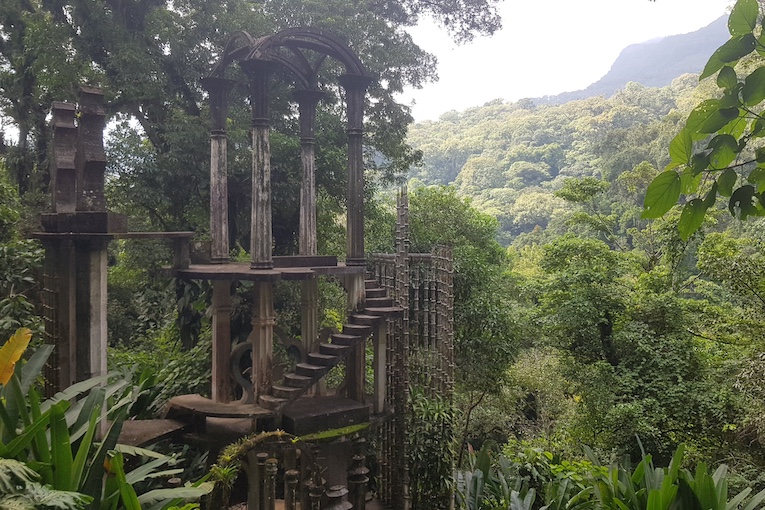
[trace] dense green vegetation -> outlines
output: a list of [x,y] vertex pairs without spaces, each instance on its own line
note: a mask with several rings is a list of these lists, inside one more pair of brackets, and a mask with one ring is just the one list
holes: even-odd
[[[75,84],[85,78],[104,87],[116,126],[109,139],[111,207],[129,215],[133,229],[194,229],[203,234],[207,227],[207,107],[199,84],[229,32],[244,26],[255,34],[306,23],[344,34],[382,80],[372,88],[369,124],[368,248],[392,251],[393,210],[385,198],[385,186],[409,169],[411,246],[417,252],[445,243],[454,245],[457,384],[454,402],[412,398],[410,458],[418,509],[442,508],[452,449],[457,453],[457,484],[465,508],[561,509],[754,509],[762,502],[762,492],[746,507],[743,499],[765,487],[765,392],[763,388],[765,287],[761,155],[763,80],[757,1],[740,0],[731,18],[732,40],[703,73],[719,75],[716,82],[687,75],[660,89],[632,83],[610,98],[596,97],[555,106],[496,102],[411,127],[405,142],[409,114],[391,95],[434,76],[433,61],[401,29],[425,14],[435,15],[459,40],[495,30],[498,22],[492,1],[366,2],[363,9],[340,0],[306,5],[285,0],[256,10],[241,2],[140,2],[127,5],[77,0],[63,3],[3,2],[0,107],[21,132],[20,140],[0,149],[0,338],[8,338],[22,325],[39,332],[39,247],[26,239],[45,201],[48,130],[44,116],[51,99],[74,99]],[[128,416],[151,416],[173,393],[206,392],[209,379],[208,286],[163,280],[158,269],[169,256],[162,246],[121,242],[110,246],[110,334],[111,396],[88,386],[83,406],[70,408],[62,401],[43,401],[33,381],[47,352],[40,349],[0,392],[0,478],[26,497],[38,490],[67,491],[71,509],[99,500],[126,507],[152,491],[151,483],[129,487],[119,451],[110,452],[114,486],[95,487],[110,442],[90,445],[93,417],[106,408],[116,423]],[[343,213],[343,127],[335,90],[319,113],[320,252],[343,255],[344,233],[335,220]],[[275,249],[286,254],[296,243],[297,127],[286,100],[274,103]],[[246,258],[248,201],[247,110],[232,109],[231,151],[232,235],[237,245],[233,256]],[[342,312],[343,292],[329,282],[322,287],[323,322],[336,323]],[[246,336],[249,327],[247,286],[238,289],[232,328],[234,337]],[[277,319],[284,330],[294,328],[295,289],[284,285],[276,297],[287,312]],[[49,469],[52,456],[70,466],[67,477]],[[691,200],[675,207],[682,190]],[[74,449],[61,446],[77,435]],[[731,203],[713,203],[718,193]]]

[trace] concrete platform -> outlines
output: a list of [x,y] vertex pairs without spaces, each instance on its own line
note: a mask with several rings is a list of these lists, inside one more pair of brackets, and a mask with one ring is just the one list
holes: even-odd
[[325,430],[336,429],[370,422],[370,405],[336,396],[314,397],[310,396],[299,398],[283,412],[282,424],[285,431],[295,435],[301,436]]

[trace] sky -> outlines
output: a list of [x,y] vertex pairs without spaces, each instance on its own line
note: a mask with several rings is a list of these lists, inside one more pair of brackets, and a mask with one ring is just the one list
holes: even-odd
[[492,36],[477,38],[470,43],[459,45],[452,42],[444,30],[426,20],[410,30],[415,43],[438,57],[438,82],[426,84],[423,89],[406,91],[399,99],[411,106],[416,121],[437,120],[440,115],[451,110],[464,110],[499,98],[509,101],[583,89],[606,74],[619,54],[626,46],[661,37],[692,32],[709,24],[728,12],[733,0],[505,0],[500,7],[503,20],[503,29]]

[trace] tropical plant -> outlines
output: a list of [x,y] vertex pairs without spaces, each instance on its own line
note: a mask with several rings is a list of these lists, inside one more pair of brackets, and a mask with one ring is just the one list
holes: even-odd
[[684,125],[669,146],[670,164],[649,185],[644,202],[643,218],[659,218],[676,205],[682,194],[686,196],[678,226],[682,239],[687,239],[701,226],[707,211],[715,205],[718,196],[726,198],[730,213],[742,219],[765,215],[765,147],[761,144],[765,132],[765,118],[762,107],[765,100],[765,40],[761,21],[761,4],[756,0],[737,0],[727,21],[731,38],[713,53],[700,76],[700,80],[716,75],[716,84],[720,90],[712,97],[701,102],[689,115]]
[[518,473],[517,466],[501,453],[494,459],[490,444],[486,442],[481,449],[476,453],[471,449],[468,456],[469,470],[458,473],[458,500],[462,508],[469,510],[531,510],[536,498],[536,493],[534,489],[528,487],[528,481]]
[[[628,458],[610,467],[607,475],[598,477],[594,482],[595,495],[603,508],[609,510],[666,510],[678,508],[701,508],[711,510],[754,510],[762,508],[765,497],[765,489],[750,498],[751,489],[747,488],[731,499],[728,499],[727,467],[722,465],[713,473],[709,472],[705,463],[699,463],[694,472],[682,468],[685,448],[681,445],[675,452],[669,466],[665,468],[655,467],[650,454],[644,454],[640,463],[633,469]],[[594,463],[598,462],[593,452],[586,447],[585,450]]]
[[[182,469],[161,469],[172,462],[174,458],[137,448],[118,445],[117,441],[124,420],[131,408],[140,404],[144,391],[132,387],[128,379],[106,375],[82,381],[43,401],[35,384],[53,348],[49,345],[40,346],[20,368],[15,365],[29,342],[31,331],[22,329],[0,348],[0,439],[0,458],[25,464],[35,475],[16,491],[15,500],[45,497],[44,491],[52,490],[81,496],[66,496],[73,501],[91,501],[94,508],[118,508],[120,504],[128,510],[140,509],[142,504],[152,503],[151,508],[159,510],[176,504],[183,499],[200,497],[212,488],[207,486],[155,490],[138,496],[132,486],[147,479],[177,475]],[[126,473],[123,457],[125,453],[141,457],[150,456],[151,460]],[[96,440],[103,423],[109,423],[101,441]],[[11,475],[0,475],[0,479],[12,480]],[[28,471],[15,469],[14,476]]]

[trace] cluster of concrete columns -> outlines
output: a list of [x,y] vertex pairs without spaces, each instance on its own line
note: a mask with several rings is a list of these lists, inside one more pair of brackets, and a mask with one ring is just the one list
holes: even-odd
[[[273,255],[269,97],[269,84],[274,72],[280,64],[271,60],[247,58],[239,61],[248,81],[252,114],[251,132],[252,154],[252,191],[250,261],[250,270],[270,270],[274,268]],[[364,232],[363,120],[366,89],[373,79],[369,74],[347,74],[339,76],[339,83],[345,92],[347,112],[348,159],[347,218],[347,248],[346,265],[363,267],[365,263]],[[210,208],[211,262],[221,264],[229,262],[227,166],[227,143],[226,124],[228,108],[228,95],[235,82],[224,78],[221,74],[203,79],[203,86],[208,90],[212,120],[211,135],[211,181]],[[296,82],[303,85],[293,93],[299,110],[302,174],[300,197],[299,255],[309,257],[317,255],[315,132],[317,106],[325,96],[315,84],[315,69],[298,77]],[[275,316],[273,305],[273,279],[255,280],[253,293],[252,332],[248,340],[253,346],[253,392],[248,399],[254,399],[271,385],[272,347]],[[220,282],[213,287],[213,400],[227,401],[231,392],[227,372],[230,349],[230,282]],[[312,278],[303,281],[301,289],[301,335],[306,351],[312,350],[318,340],[318,281]],[[347,280],[350,308],[357,308],[364,300],[363,270]],[[300,66],[286,66],[294,72]]]

